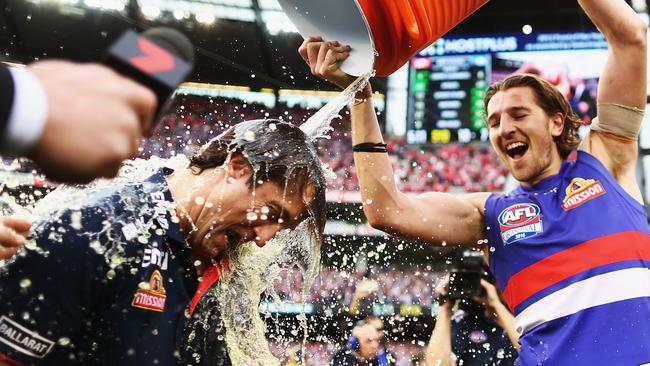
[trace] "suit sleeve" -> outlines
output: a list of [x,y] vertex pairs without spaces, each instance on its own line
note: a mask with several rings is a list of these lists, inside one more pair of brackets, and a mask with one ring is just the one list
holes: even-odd
[[0,63],[0,142],[4,139],[13,103],[15,88],[13,79],[8,67]]

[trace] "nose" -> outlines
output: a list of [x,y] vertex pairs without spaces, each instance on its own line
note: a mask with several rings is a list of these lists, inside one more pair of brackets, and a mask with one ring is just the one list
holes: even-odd
[[502,117],[500,123],[500,135],[504,137],[508,137],[513,135],[515,133],[516,129],[515,123],[508,118],[506,117]]
[[280,225],[276,223],[269,223],[261,225],[255,226],[253,230],[254,230],[256,236],[254,240],[258,247],[262,247],[277,234],[280,229]]

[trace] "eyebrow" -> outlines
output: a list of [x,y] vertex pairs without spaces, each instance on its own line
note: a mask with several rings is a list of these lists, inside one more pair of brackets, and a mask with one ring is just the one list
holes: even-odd
[[511,114],[522,111],[529,112],[531,111],[531,109],[527,107],[523,106],[512,106],[514,107],[509,107],[507,110],[508,113]]
[[[508,107],[505,111],[506,113],[511,114],[512,114],[523,111],[526,112],[530,112],[531,110],[530,108],[523,106],[511,106],[513,107]],[[488,116],[488,124],[496,117],[500,115],[502,113],[499,113],[495,112]]]

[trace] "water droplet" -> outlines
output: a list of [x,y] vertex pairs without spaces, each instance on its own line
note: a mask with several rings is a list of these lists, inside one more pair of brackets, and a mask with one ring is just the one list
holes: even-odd
[[197,267],[201,266],[202,262],[199,260],[195,260],[193,264],[194,264],[195,267]]
[[116,272],[112,269],[111,269],[107,271],[106,275],[107,279],[111,280],[116,277]]
[[244,138],[246,141],[251,142],[255,141],[255,134],[253,131],[249,130],[247,130],[244,134]]
[[199,205],[203,205],[205,203],[205,199],[201,196],[199,196],[194,199],[195,204]]
[[277,128],[276,124],[275,123],[271,123],[269,124],[269,128],[271,131],[275,131]]
[[90,248],[94,250],[97,254],[101,255],[105,252],[105,248],[103,247],[99,241],[95,240],[89,244]]
[[71,221],[70,226],[76,230],[81,230],[82,228],[82,213],[79,211],[73,211],[70,216]]
[[253,212],[248,212],[246,215],[246,219],[249,221],[254,221],[258,219],[258,217],[257,213]]
[[69,345],[71,341],[70,338],[66,337],[62,337],[58,339],[57,343],[62,346],[67,346]]
[[490,246],[489,251],[491,252],[495,252],[496,248],[492,246]]
[[143,281],[138,283],[138,288],[144,290],[150,290],[151,288],[151,286],[149,282]]
[[32,282],[29,278],[23,278],[19,283],[20,288],[24,288],[23,289],[27,288],[31,286]]

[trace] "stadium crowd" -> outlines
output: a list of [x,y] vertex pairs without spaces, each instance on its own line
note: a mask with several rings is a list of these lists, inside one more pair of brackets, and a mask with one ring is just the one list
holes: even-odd
[[[400,138],[387,137],[388,148],[395,171],[395,179],[403,192],[422,192],[431,190],[451,192],[501,191],[505,183],[507,172],[492,149],[485,143],[433,145],[429,146],[405,145]],[[168,157],[175,154],[190,154],[195,148],[238,121],[259,118],[279,118],[300,124],[316,111],[297,107],[290,108],[283,104],[268,108],[261,104],[247,103],[234,99],[182,96],[175,99],[151,138],[147,140],[141,149],[141,157],[153,156]],[[343,114],[341,119],[333,121],[334,130],[330,139],[322,139],[318,141],[318,150],[322,161],[330,166],[336,177],[328,178],[328,189],[342,191],[357,191],[359,186],[358,179],[353,161],[349,131],[349,116]]]
[[[282,342],[274,342],[269,345],[274,354],[281,360],[283,365],[296,366],[296,365],[307,366],[320,366],[327,365],[339,348],[346,345],[339,345],[334,342],[307,342],[305,349],[305,364],[301,364],[295,359],[299,360],[300,354],[298,350],[300,349],[300,344],[292,344],[288,346]],[[424,352],[426,345],[422,343],[400,342],[387,341],[385,345],[396,358],[396,366],[410,366],[414,365],[413,361]],[[291,350],[288,353],[287,349]]]
[[[433,289],[443,274],[439,272],[423,271],[416,268],[399,269],[392,267],[370,270],[372,279],[377,285],[366,290],[378,304],[388,304],[420,305],[424,307],[431,307],[435,295]],[[356,288],[369,274],[365,271],[345,271],[329,269],[322,269],[313,284],[308,298],[311,303],[321,305],[325,307],[334,305],[339,306],[350,307]],[[295,268],[291,270],[282,271],[279,277],[275,282],[274,290],[282,301],[295,302],[301,302],[302,277],[299,269]]]

